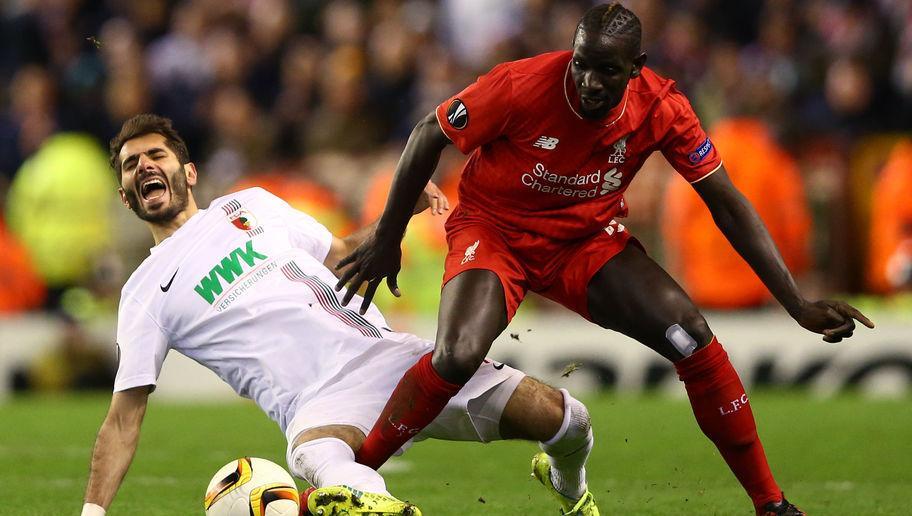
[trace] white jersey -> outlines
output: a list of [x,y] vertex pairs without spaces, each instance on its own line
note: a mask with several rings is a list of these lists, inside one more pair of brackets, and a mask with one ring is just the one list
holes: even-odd
[[337,278],[323,264],[333,237],[323,225],[261,188],[252,188],[214,200],[208,209],[200,210],[173,234],[151,249],[151,255],[137,268],[123,288],[119,309],[117,335],[120,362],[113,391],[155,384],[167,352],[172,348],[212,370],[239,394],[253,400],[284,429],[300,403],[346,368],[394,343],[383,338],[391,332],[379,311],[373,304],[363,317],[357,311],[362,299],[355,295],[350,308],[341,306],[342,293],[333,291]]

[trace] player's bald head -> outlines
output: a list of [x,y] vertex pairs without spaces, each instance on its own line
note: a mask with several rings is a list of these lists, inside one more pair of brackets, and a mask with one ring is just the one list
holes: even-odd
[[583,16],[577,26],[573,43],[574,47],[582,45],[595,45],[622,46],[629,51],[628,55],[632,58],[641,53],[641,42],[642,32],[640,20],[632,11],[615,2],[615,3],[597,5],[588,10]]

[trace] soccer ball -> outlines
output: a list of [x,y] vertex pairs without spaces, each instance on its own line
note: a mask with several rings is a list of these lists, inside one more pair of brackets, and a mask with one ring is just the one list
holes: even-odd
[[244,457],[230,462],[218,470],[209,482],[204,501],[204,508],[207,516],[298,516],[299,510],[298,492],[294,481],[285,469],[267,459]]

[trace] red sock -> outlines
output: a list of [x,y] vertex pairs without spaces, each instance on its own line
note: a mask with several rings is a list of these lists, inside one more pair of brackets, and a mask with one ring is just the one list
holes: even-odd
[[431,362],[432,353],[428,353],[406,372],[393,392],[389,400],[356,455],[357,462],[375,469],[379,468],[387,460],[407,441],[413,437],[437,417],[451,398],[458,393],[462,386],[446,382],[434,369]]
[[312,516],[312,514],[309,510],[307,506],[308,499],[311,494],[315,491],[315,487],[309,487],[300,492],[299,499],[299,516]]
[[684,383],[697,421],[704,434],[715,444],[730,468],[758,508],[772,501],[782,500],[781,491],[775,481],[768,465],[744,388],[724,349],[714,337],[709,345],[675,364],[679,377]]

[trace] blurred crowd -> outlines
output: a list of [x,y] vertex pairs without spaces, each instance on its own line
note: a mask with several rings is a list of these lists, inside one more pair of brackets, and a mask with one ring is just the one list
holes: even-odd
[[[575,24],[592,2],[545,0],[5,0],[0,9],[0,312],[58,310],[77,320],[114,312],[121,283],[148,252],[149,235],[118,202],[115,177],[106,162],[106,144],[127,117],[149,111],[170,117],[185,138],[204,179],[195,194],[202,204],[233,189],[263,185],[342,233],[379,215],[399,153],[415,121],[497,63],[569,47]],[[649,67],[677,81],[710,131],[736,183],[756,203],[788,261],[811,292],[888,294],[907,290],[912,280],[912,142],[912,1],[899,0],[628,0],[622,2],[641,17]],[[630,227],[704,305],[723,309],[763,306],[770,298],[735,255],[709,251],[726,247],[694,195],[660,157],[649,161],[629,191]],[[444,247],[440,220],[418,219],[407,237],[402,286],[407,295],[393,307],[407,312],[435,313]],[[435,179],[453,196],[464,156],[448,149]]]

